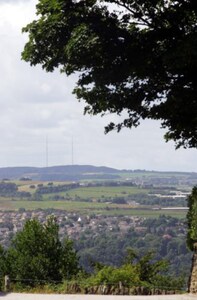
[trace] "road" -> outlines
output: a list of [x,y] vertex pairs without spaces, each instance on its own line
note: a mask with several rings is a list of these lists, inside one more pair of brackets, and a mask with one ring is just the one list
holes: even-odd
[[10,293],[8,294],[0,294],[0,298],[3,300],[56,300],[197,300],[197,295],[191,295],[187,294],[181,295],[159,295],[151,296],[116,296],[108,295],[110,296],[96,295],[70,295],[60,294],[62,295],[54,294],[25,294]]

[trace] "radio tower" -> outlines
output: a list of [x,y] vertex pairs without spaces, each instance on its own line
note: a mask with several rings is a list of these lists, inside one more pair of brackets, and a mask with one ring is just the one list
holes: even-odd
[[73,135],[72,137],[71,150],[71,159],[72,167],[74,163],[74,159],[73,148]]
[[48,167],[48,136],[46,136],[46,167]]

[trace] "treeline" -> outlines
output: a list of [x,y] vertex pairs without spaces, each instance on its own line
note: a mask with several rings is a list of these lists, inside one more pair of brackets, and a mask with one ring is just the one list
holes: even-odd
[[178,198],[168,197],[162,196],[164,197],[158,197],[154,195],[150,195],[144,194],[140,193],[142,194],[136,194],[132,195],[132,199],[141,205],[159,206],[164,207],[169,207],[178,206],[183,207],[187,206],[187,199],[185,198]]
[[15,183],[9,182],[0,182],[0,196],[6,197],[10,197],[25,198],[31,197],[31,193],[23,191],[19,191],[18,188],[18,187]]
[[63,192],[69,191],[69,190],[77,188],[80,186],[79,183],[65,184],[58,185],[54,185],[49,183],[47,186],[41,185],[43,184],[38,185],[38,189],[37,187],[36,192],[38,194],[44,195],[42,194],[47,194]]
[[95,232],[88,230],[84,230],[78,238],[74,241],[77,250],[80,256],[80,261],[83,267],[88,271],[92,271],[91,263],[90,263],[92,256],[97,261],[108,265],[119,266],[122,264],[128,248],[132,248],[137,253],[139,257],[143,257],[148,251],[154,251],[156,260],[166,259],[169,263],[168,275],[173,276],[183,276],[186,281],[190,273],[192,253],[188,248],[186,244],[186,239],[187,229],[186,224],[184,225],[183,221],[169,216],[161,216],[158,218],[153,218],[147,219],[137,228],[132,227],[125,233],[119,233],[119,225],[117,221],[112,231],[106,230],[104,225],[100,231]]
[[[96,201],[103,203],[110,202],[120,204],[127,204],[131,202],[135,202],[141,205],[155,206],[164,207],[174,207],[178,206],[183,207],[187,206],[187,200],[186,198],[182,198],[162,197],[158,197],[154,195],[150,195],[143,193],[137,193],[139,194],[125,195],[127,196],[105,197],[100,198]],[[91,201],[91,198],[86,201]]]
[[120,266],[112,266],[100,263],[96,261],[95,257],[91,257],[92,272],[87,272],[79,263],[79,258],[71,240],[67,238],[60,242],[58,231],[59,227],[55,218],[51,217],[47,219],[46,223],[42,224],[37,219],[28,220],[25,224],[23,230],[15,235],[9,248],[5,250],[1,245],[0,250],[0,276],[2,280],[4,275],[9,275],[11,282],[11,289],[20,291],[21,289],[38,288],[42,291],[42,287],[48,284],[52,284],[56,286],[55,290],[62,289],[62,283],[69,285],[76,281],[79,289],[85,291],[92,290],[93,287],[102,285],[109,286],[121,286],[132,289],[135,291],[137,287],[145,287],[148,294],[153,288],[157,288],[165,290],[182,290],[184,283],[182,278],[176,278],[166,275],[167,262],[163,260],[155,260],[154,255],[149,251],[141,257],[136,254],[132,249],[128,249]]

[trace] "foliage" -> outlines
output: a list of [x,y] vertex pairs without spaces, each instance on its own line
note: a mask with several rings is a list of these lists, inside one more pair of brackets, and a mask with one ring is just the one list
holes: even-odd
[[11,182],[7,182],[4,181],[0,182],[0,196],[7,197],[25,198],[27,198],[31,197],[31,194],[28,192],[24,191],[20,191],[19,192],[18,187],[15,183]]
[[182,290],[185,284],[185,280],[184,277],[175,277],[169,276],[157,275],[153,280],[152,282],[153,286],[154,286],[160,289],[167,290]]
[[74,92],[78,98],[86,101],[85,113],[100,114],[115,113],[119,115],[127,113],[127,117],[121,121],[117,125],[111,122],[106,128],[106,132],[115,128],[119,131],[123,127],[137,127],[142,119],[148,119],[161,120],[162,128],[169,128],[165,136],[166,140],[172,139],[176,142],[176,146],[197,147],[197,121],[196,117],[197,105],[196,97],[197,89],[196,75],[197,57],[197,13],[195,0],[184,0],[180,1],[170,0],[127,1],[121,0],[91,0],[87,1],[57,0],[39,0],[37,7],[37,18],[22,30],[29,34],[29,40],[26,44],[21,57],[33,65],[41,64],[46,71],[52,71],[58,67],[68,75],[76,72],[80,75]]
[[4,276],[6,272],[6,268],[5,257],[5,251],[1,245],[0,246],[0,291],[2,291],[3,282],[4,280]]
[[47,194],[61,192],[65,192],[79,187],[79,184],[77,183],[68,184],[54,185],[54,187],[51,183],[46,186],[40,185],[38,185],[38,189],[36,191],[37,194]]
[[15,183],[9,182],[0,182],[0,194],[1,196],[8,195],[15,195],[13,194],[17,193],[18,189],[18,187]]
[[138,275],[137,269],[135,266],[127,264],[117,268],[110,266],[105,266],[97,273],[90,278],[88,279],[89,283],[93,286],[96,285],[100,285],[104,284],[109,285],[116,285],[120,282],[127,286],[136,286],[140,284],[139,273]]
[[116,198],[112,198],[111,202],[112,200],[112,203],[119,204],[127,204],[127,202],[124,197],[114,197]]
[[[16,234],[12,245],[7,252],[2,248],[0,248],[0,269],[2,276],[9,272],[11,279],[17,279],[14,288],[18,291],[28,288],[30,292],[33,286],[36,290],[55,289],[59,292],[63,287],[62,285],[56,286],[57,281],[65,280],[70,287],[69,290],[71,292],[75,282],[83,288],[106,284],[109,285],[119,286],[120,281],[122,285],[131,287],[135,286],[156,287],[164,289],[181,289],[183,286],[183,279],[179,277],[181,270],[178,271],[178,267],[173,260],[177,260],[176,263],[182,265],[182,270],[187,271],[188,255],[187,249],[183,245],[181,238],[163,239],[162,237],[166,226],[174,226],[181,222],[177,219],[163,216],[158,219],[145,221],[143,225],[147,225],[150,231],[155,230],[154,234],[146,233],[136,233],[133,229],[124,235],[118,235],[118,231],[105,234],[102,231],[100,235],[94,232],[87,238],[83,232],[75,244],[82,259],[83,267],[86,258],[86,265],[88,260],[94,268],[94,274],[88,274],[82,268],[80,269],[72,241],[66,239],[60,243],[58,235],[58,227],[54,218],[48,219],[47,223],[42,225],[36,220],[28,220],[22,232]],[[163,256],[170,261],[170,271],[166,271],[167,264],[165,260],[161,259]],[[155,249],[155,255],[153,256],[151,249]],[[61,260],[57,259],[61,251]],[[32,279],[29,281],[22,281],[25,279]],[[191,261],[191,254],[188,260]]]
[[[119,218],[113,225],[113,230],[109,231],[103,226],[101,231],[97,231],[96,236],[94,231],[84,231],[75,241],[75,246],[79,254],[81,265],[88,271],[92,271],[92,263],[90,263],[92,259],[105,265],[112,265],[118,267],[129,262],[134,262],[136,253],[139,259],[147,256],[152,250],[155,253],[154,258],[155,263],[163,259],[169,262],[169,266],[167,272],[164,274],[175,277],[184,275],[185,281],[189,275],[191,267],[191,259],[192,253],[187,249],[185,240],[187,229],[184,221],[176,218],[161,216],[162,217],[151,219],[146,219],[140,226],[145,227],[147,231],[137,232],[132,226],[132,222],[130,225],[130,229],[124,233],[118,231]],[[126,256],[128,260],[123,260],[129,248],[133,248],[134,254],[131,250],[130,256]]]
[[140,259],[139,260],[137,264],[138,271],[140,275],[139,276],[141,281],[146,281],[144,282],[152,283],[158,274],[162,271],[166,270],[168,264],[167,263],[165,260],[161,260],[159,261],[153,262],[153,253],[151,252],[149,252],[146,254]]
[[79,273],[80,269],[77,257],[76,258],[76,253],[73,247],[73,243],[70,239],[66,238],[68,239],[64,239],[62,243],[62,247],[61,266],[61,273],[63,278],[68,280],[69,279],[70,279],[74,276],[72,275],[76,275]]
[[191,194],[188,197],[188,204],[189,210],[187,214],[188,229],[187,240],[188,247],[192,250],[194,250],[194,243],[196,243],[197,241],[197,186],[195,186],[192,190]]
[[163,260],[154,261],[153,253],[150,252],[143,256],[144,257],[139,258],[133,249],[129,249],[127,257],[125,258],[125,262],[119,267],[108,266],[104,266],[89,278],[88,277],[87,282],[90,286],[101,285],[117,286],[121,283],[123,286],[130,287],[135,287],[139,286],[150,287],[155,287],[165,289],[181,289],[184,282],[182,278],[173,279],[173,277],[162,274],[167,268],[167,262]]
[[7,267],[7,271],[11,278],[22,283],[24,280],[26,284],[34,285],[40,283],[54,281],[62,281],[63,278],[69,278],[76,274],[79,270],[78,263],[78,259],[76,253],[73,248],[71,241],[67,240],[62,243],[60,242],[58,233],[59,227],[54,217],[50,217],[43,226],[37,219],[29,220],[26,222],[22,231],[17,233],[12,242],[12,246],[8,249],[6,257]]
[[185,198],[180,198],[160,197],[155,196],[143,195],[141,196],[136,194],[132,196],[132,200],[134,200],[141,205],[147,205],[154,206],[156,205],[160,207],[186,207],[186,205],[187,203]]

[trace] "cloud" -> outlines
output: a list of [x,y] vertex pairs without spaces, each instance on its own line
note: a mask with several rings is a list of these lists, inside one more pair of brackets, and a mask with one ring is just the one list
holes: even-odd
[[13,4],[17,5],[19,3],[25,3],[33,1],[31,0],[1,0],[0,3],[0,5],[5,4]]
[[30,67],[28,63],[21,61],[21,53],[27,37],[21,34],[21,28],[34,19],[36,0],[12,1],[0,1],[1,8],[0,13],[0,63],[1,67],[0,74],[0,166],[26,165],[45,166],[46,135],[48,136],[49,156],[49,165],[71,164],[71,144],[72,138],[74,143],[74,163],[81,164],[105,165],[118,168],[133,169],[197,171],[196,150],[181,150],[175,151],[173,142],[166,144],[163,139],[164,131],[160,129],[160,123],[146,120],[139,128],[131,130],[126,129],[119,133],[114,132],[104,135],[104,126],[112,120],[116,121],[119,117],[110,115],[102,118],[98,116],[83,116],[84,103],[77,101],[72,93],[76,80],[76,76],[67,77],[57,71],[53,73],[46,73],[39,67]]
[[0,0],[0,8],[1,6],[0,15],[0,36],[3,34],[7,36],[11,36],[15,38],[19,38],[19,34],[21,36],[20,40],[22,40],[21,29],[35,18],[36,5],[38,1],[36,0]]

